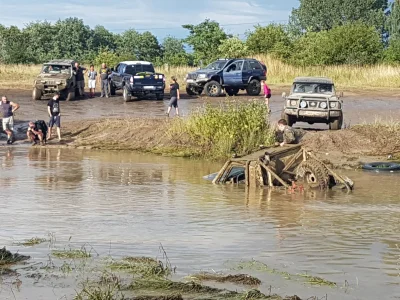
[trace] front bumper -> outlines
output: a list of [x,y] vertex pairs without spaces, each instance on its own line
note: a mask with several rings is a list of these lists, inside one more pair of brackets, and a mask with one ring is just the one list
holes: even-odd
[[62,84],[56,85],[51,85],[41,84],[39,85],[35,85],[34,87],[38,88],[38,89],[48,93],[57,92],[55,91],[59,92],[65,89],[66,89],[66,85]]
[[186,79],[186,85],[189,86],[202,87],[208,82],[208,78],[200,78],[199,80],[199,78],[195,80],[193,79]]
[[285,114],[299,117],[316,118],[323,118],[327,119],[332,118],[336,118],[340,116],[342,112],[340,112],[342,111],[337,109],[323,110],[315,110],[296,108],[285,108],[284,110]]
[[160,86],[151,86],[153,85],[145,86],[139,86],[131,85],[130,83],[128,90],[129,91],[131,95],[142,94],[159,94],[164,93],[164,89],[165,87],[164,85]]

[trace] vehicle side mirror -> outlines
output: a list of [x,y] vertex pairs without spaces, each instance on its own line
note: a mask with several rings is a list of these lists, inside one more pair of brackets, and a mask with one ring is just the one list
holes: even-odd
[[286,98],[286,92],[283,92],[282,94],[282,98]]

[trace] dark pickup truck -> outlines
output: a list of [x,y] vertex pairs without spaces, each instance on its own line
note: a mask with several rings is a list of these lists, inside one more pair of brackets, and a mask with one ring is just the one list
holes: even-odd
[[111,69],[112,73],[110,75],[110,89],[111,95],[115,95],[116,90],[123,90],[123,97],[125,101],[129,101],[133,95],[139,99],[143,99],[147,96],[151,95],[155,95],[158,100],[163,100],[165,87],[165,78],[164,74],[156,73],[153,66],[150,62],[142,61],[125,61],[120,63],[114,68]]

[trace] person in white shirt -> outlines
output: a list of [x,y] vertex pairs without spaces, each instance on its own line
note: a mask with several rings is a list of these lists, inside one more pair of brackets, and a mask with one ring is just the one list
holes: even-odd
[[95,97],[95,93],[96,83],[97,73],[94,69],[94,65],[92,65],[90,66],[90,70],[88,73],[89,80],[88,84],[89,88],[89,98],[91,98]]

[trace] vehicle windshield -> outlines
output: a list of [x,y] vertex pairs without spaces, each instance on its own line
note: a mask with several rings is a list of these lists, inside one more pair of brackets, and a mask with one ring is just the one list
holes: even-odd
[[334,88],[332,84],[328,84],[310,83],[295,83],[293,89],[293,93],[307,93],[312,94],[316,93],[321,94],[333,94],[334,92]]
[[42,69],[42,73],[49,74],[57,74],[62,73],[69,74],[71,71],[71,67],[66,65],[61,65],[52,64],[48,65],[44,65]]
[[226,65],[227,61],[223,60],[224,61],[219,60],[221,61],[216,61],[212,63],[205,67],[207,68],[204,69],[209,69],[220,70]]

